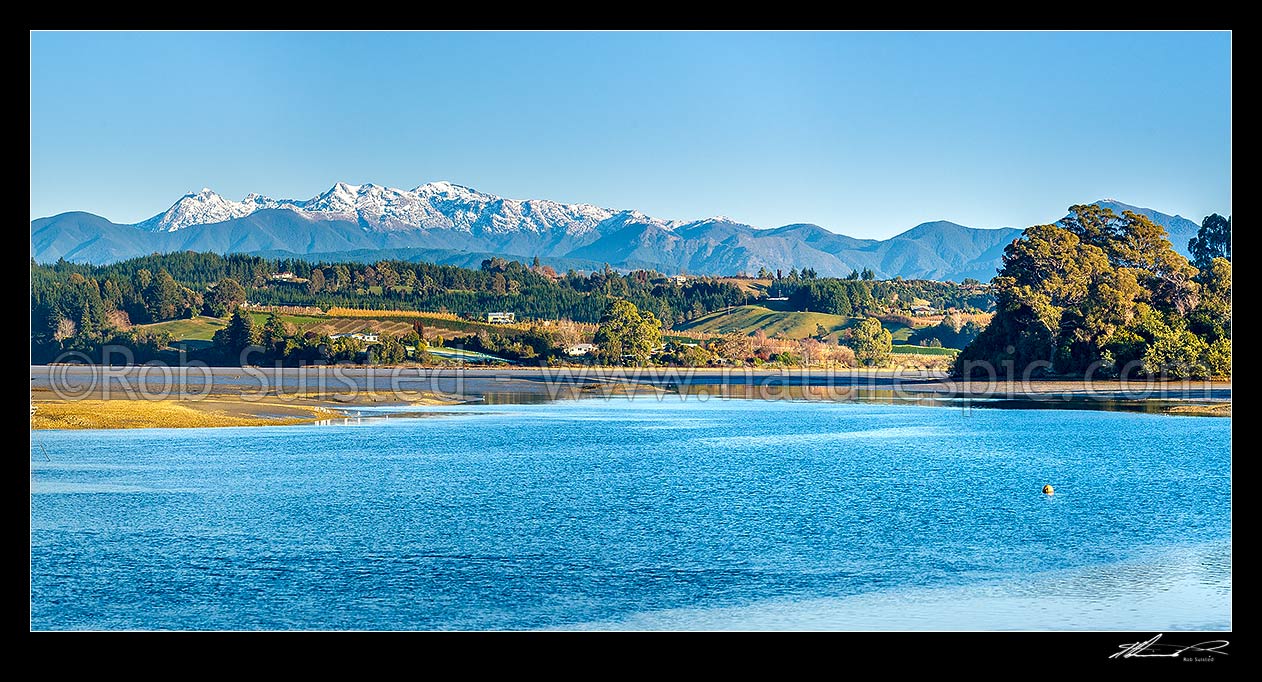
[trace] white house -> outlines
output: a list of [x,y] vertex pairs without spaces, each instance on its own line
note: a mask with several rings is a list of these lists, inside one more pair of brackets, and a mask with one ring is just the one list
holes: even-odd
[[379,341],[379,334],[374,332],[356,332],[352,333],[342,333],[330,335],[330,339],[351,338],[367,343],[375,343]]
[[493,324],[511,324],[515,322],[515,313],[509,312],[492,312],[487,314],[487,322]]
[[565,353],[570,356],[584,356],[592,354],[597,350],[597,345],[590,343],[579,343],[570,346],[565,349]]

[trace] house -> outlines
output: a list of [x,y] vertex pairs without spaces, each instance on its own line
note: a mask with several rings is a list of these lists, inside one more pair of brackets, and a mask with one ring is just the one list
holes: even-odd
[[930,306],[916,305],[911,307],[911,311],[914,316],[927,316],[935,314],[936,311]]
[[678,285],[682,285],[686,283],[688,279],[687,275],[680,274],[668,278],[673,282]]
[[377,343],[379,340],[379,334],[374,332],[356,332],[352,333],[342,333],[330,335],[330,339],[351,338],[367,343]]
[[295,279],[295,275],[291,272],[282,272],[271,275],[271,279],[275,280],[286,281],[291,281]]
[[515,313],[509,312],[492,312],[486,314],[486,322],[493,324],[511,324],[515,322]]
[[564,352],[570,356],[584,356],[592,354],[597,350],[597,345],[590,343],[579,343],[567,347]]
[[771,301],[788,301],[790,297],[784,296],[777,297],[769,297],[764,300]]

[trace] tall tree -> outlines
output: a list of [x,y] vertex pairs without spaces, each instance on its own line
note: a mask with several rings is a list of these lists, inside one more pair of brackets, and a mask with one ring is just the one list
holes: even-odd
[[239,362],[243,351],[249,347],[258,344],[260,335],[250,314],[239,307],[234,312],[232,317],[227,325],[214,333],[212,344],[231,362]]
[[311,273],[307,285],[307,290],[308,294],[313,295],[325,290],[326,280],[322,269],[318,268],[314,268]]
[[216,317],[224,317],[246,301],[246,291],[238,281],[232,278],[223,278],[217,282],[204,298],[206,314]]
[[1189,241],[1188,248],[1192,255],[1192,262],[1194,266],[1203,271],[1210,269],[1213,259],[1221,257],[1231,262],[1231,217],[1225,218],[1215,213],[1205,218],[1196,236]]
[[167,270],[163,267],[153,278],[146,290],[144,295],[147,303],[147,310],[151,320],[157,322],[176,318],[182,311],[182,306],[184,298],[181,291],[182,287],[176,282]]

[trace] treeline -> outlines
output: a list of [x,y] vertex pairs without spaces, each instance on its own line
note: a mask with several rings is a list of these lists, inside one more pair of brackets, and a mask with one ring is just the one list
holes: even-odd
[[843,279],[818,277],[812,269],[801,271],[791,270],[787,276],[775,273],[768,288],[768,297],[786,297],[793,310],[820,312],[848,316],[862,316],[878,311],[910,310],[914,301],[923,300],[932,308],[943,310],[954,308],[969,311],[988,311],[993,305],[993,298],[987,288],[977,280],[969,279],[961,284],[928,280],[904,280],[900,278],[878,281],[872,279],[870,270],[865,270],[863,276],[856,272]]
[[1119,216],[1097,205],[1071,206],[1070,216],[1056,225],[1033,226],[1006,248],[1001,272],[993,281],[998,307],[994,320],[958,358],[956,373],[973,376],[1053,374],[1102,378],[1125,377],[1204,378],[1231,374],[1231,219],[1209,215],[1190,245],[1193,263],[1174,251],[1163,229],[1144,216],[1128,211]]
[[152,343],[142,331],[129,331],[132,326],[205,314],[224,317],[243,301],[262,304],[331,307],[406,309],[480,315],[489,312],[513,312],[523,319],[568,319],[595,324],[613,299],[626,299],[671,326],[750,299],[750,295],[730,283],[697,278],[681,284],[652,271],[623,274],[608,268],[588,274],[572,272],[560,277],[548,267],[495,258],[484,261],[480,269],[394,261],[324,264],[292,259],[269,260],[251,256],[185,252],[147,256],[100,267],[60,261],[51,265],[31,264],[32,355],[36,362],[48,361],[65,350],[76,350],[96,356],[95,349],[110,343],[140,347]]
[[[243,302],[267,305],[394,309],[481,315],[490,312],[512,312],[524,320],[569,320],[597,324],[614,300],[627,300],[667,329],[724,308],[751,303],[762,297],[724,279],[693,277],[681,282],[652,271],[617,272],[608,267],[596,272],[558,274],[549,267],[499,258],[486,259],[478,269],[401,261],[313,263],[298,259],[266,259],[249,255],[183,252],[145,256],[101,267],[67,262],[31,266],[32,358],[45,363],[67,349],[97,357],[103,345],[122,345],[134,348],[140,358],[160,351],[170,340],[133,326],[203,315],[226,317]],[[986,308],[990,303],[983,287],[919,281],[876,281],[857,274],[847,279],[820,278],[810,269],[774,278],[769,295],[788,296],[790,308],[853,316],[869,315],[909,306],[912,300],[924,299],[939,307]],[[470,344],[528,358],[539,351],[478,338]]]

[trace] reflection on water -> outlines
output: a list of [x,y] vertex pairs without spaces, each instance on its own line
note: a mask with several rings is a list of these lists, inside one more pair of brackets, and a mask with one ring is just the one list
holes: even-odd
[[1028,410],[1035,409],[1097,410],[1161,414],[1174,405],[1202,404],[1181,400],[1164,400],[1156,399],[1134,400],[1063,395],[1050,395],[1044,398],[997,398],[941,397],[928,394],[889,389],[878,389],[856,386],[844,387],[787,385],[712,384],[708,385],[670,385],[666,387],[667,395],[674,395],[684,400],[693,399],[723,398],[773,400],[849,402],[863,402],[879,404],[900,404],[943,407]]
[[574,627],[583,630],[884,630],[909,631],[1089,630],[1224,631],[1232,629],[1230,542],[1216,542],[1190,547],[1181,546],[1126,561],[952,587],[876,590],[851,597],[794,600],[776,599],[741,607],[706,609],[683,609],[635,614],[617,621],[587,623]]

